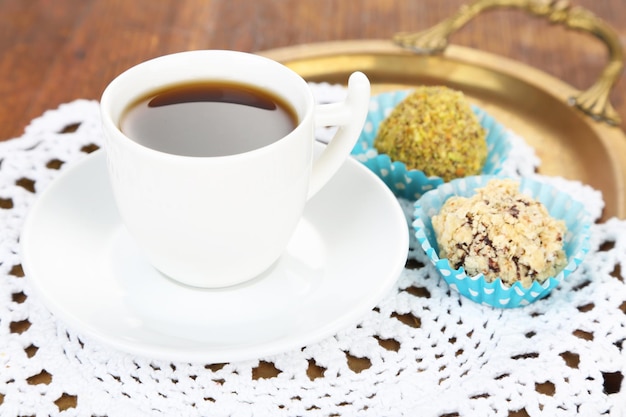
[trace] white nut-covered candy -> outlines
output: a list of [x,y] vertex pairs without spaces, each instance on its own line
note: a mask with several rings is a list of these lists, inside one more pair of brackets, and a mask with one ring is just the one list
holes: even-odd
[[556,274],[566,266],[566,257],[563,247],[563,241],[566,231],[565,223],[550,216],[545,206],[540,202],[519,192],[519,183],[508,179],[495,179],[488,182],[486,186],[476,190],[476,194],[469,198],[455,196],[448,199],[438,214],[433,217],[432,222],[439,247],[440,258],[448,258],[452,267],[457,268],[463,267],[468,275],[484,274],[488,283],[500,277],[504,283],[511,285],[518,281],[525,287],[530,287],[535,280],[542,282]]

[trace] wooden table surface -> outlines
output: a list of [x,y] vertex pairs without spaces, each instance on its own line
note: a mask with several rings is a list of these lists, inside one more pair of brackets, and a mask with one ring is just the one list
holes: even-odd
[[[470,0],[197,0],[0,0],[0,141],[21,136],[29,121],[50,109],[79,98],[98,99],[106,84],[123,70],[146,59],[173,52],[192,49],[230,49],[253,52],[299,44],[356,39],[390,39],[396,32],[423,30],[450,16]],[[580,89],[590,86],[606,63],[606,47],[591,35],[571,31],[520,11],[499,9],[484,13],[452,36],[451,43],[475,48],[515,59],[536,67]],[[622,0],[571,0],[569,4],[587,9],[616,29],[622,44],[626,44],[626,9]],[[613,90],[611,100],[622,119],[626,120],[626,82],[622,77]]]

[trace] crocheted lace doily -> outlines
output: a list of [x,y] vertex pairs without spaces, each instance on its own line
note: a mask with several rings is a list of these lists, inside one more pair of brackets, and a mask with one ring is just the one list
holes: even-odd
[[[303,348],[253,360],[221,364],[168,363],[113,350],[76,332],[51,315],[32,292],[20,264],[19,234],[26,214],[40,192],[61,172],[102,144],[98,103],[80,99],[50,111],[31,123],[22,137],[0,144],[0,383],[0,416],[299,416],[519,416],[626,416],[626,282],[626,221],[615,219],[592,226],[592,248],[583,265],[547,298],[521,309],[499,310],[475,304],[450,291],[415,245],[393,290],[358,323],[329,338]],[[602,207],[601,194],[581,184],[560,179],[552,180],[577,196],[597,219]],[[513,168],[521,172],[532,172],[535,157],[519,142]],[[332,101],[344,93],[340,87],[313,85],[320,101]]]

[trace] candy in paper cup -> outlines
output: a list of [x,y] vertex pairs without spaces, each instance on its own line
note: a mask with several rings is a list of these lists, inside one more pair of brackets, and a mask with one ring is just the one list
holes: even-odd
[[568,194],[540,181],[527,178],[516,179],[520,184],[520,192],[530,196],[544,204],[552,217],[565,221],[567,230],[564,240],[564,249],[567,259],[566,267],[555,276],[549,278],[542,283],[536,281],[527,289],[518,282],[511,286],[505,284],[499,278],[489,284],[481,273],[475,276],[467,275],[462,267],[458,269],[453,268],[448,260],[440,258],[436,236],[431,223],[432,217],[438,213],[447,199],[452,196],[470,197],[475,194],[475,189],[484,187],[490,179],[499,178],[495,176],[472,176],[453,180],[428,192],[415,202],[415,208],[413,226],[417,240],[439,273],[452,289],[457,291],[464,296],[478,303],[499,308],[513,308],[527,305],[544,297],[579,266],[589,249],[589,242],[591,219],[581,203],[576,201]]
[[[444,183],[442,178],[435,176],[426,176],[424,172],[420,170],[408,169],[404,163],[399,161],[394,161],[386,154],[379,154],[373,144],[380,124],[402,100],[410,94],[411,90],[388,92],[373,96],[370,101],[370,107],[363,130],[352,152],[352,156],[360,161],[381,178],[396,196],[414,201],[426,192],[431,190]],[[478,106],[472,105],[472,110],[477,116],[481,125],[487,132],[486,140],[488,148],[488,155],[481,174],[494,175],[500,172],[509,154],[511,147],[508,130]]]

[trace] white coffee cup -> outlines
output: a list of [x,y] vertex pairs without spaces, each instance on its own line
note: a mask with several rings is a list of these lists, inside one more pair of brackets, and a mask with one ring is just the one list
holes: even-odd
[[[300,220],[306,203],[337,171],[348,156],[362,129],[368,109],[370,85],[365,75],[356,71],[349,79],[347,99],[341,103],[316,104],[309,86],[299,75],[283,65],[258,55],[234,51],[202,50],[168,55],[144,62],[123,72],[108,85],[100,99],[110,180],[117,206],[124,224],[151,264],[163,274],[181,283],[204,288],[218,288],[237,284],[252,279],[270,268],[284,252]],[[123,112],[137,98],[166,86],[202,80],[211,80],[244,83],[272,92],[291,105],[297,114],[298,124],[293,131],[275,142],[251,151],[225,156],[183,156],[161,152],[139,144],[125,135],[119,128]],[[339,126],[337,134],[315,162],[313,152],[315,127]]]

